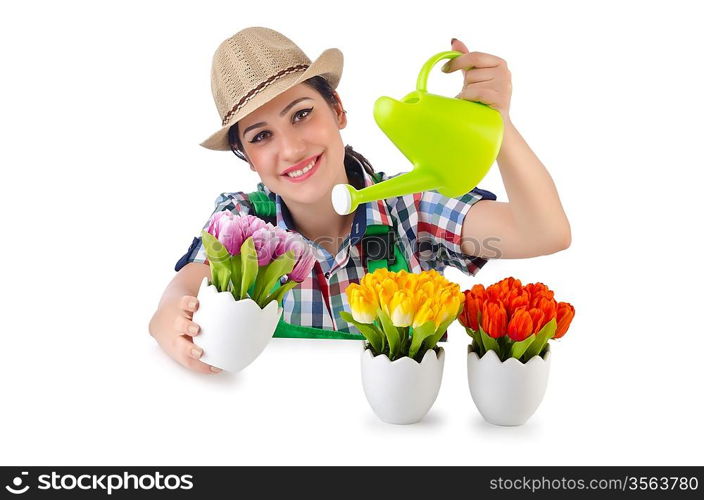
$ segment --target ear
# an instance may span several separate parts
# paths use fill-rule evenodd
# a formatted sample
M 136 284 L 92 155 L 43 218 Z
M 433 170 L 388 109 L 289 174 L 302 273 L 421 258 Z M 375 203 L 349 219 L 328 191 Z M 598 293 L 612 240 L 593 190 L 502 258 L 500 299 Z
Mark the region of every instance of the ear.
M 345 112 L 344 107 L 338 93 L 335 90 L 333 93 L 337 101 L 335 108 L 335 114 L 339 129 L 344 129 L 347 124 L 347 117 Z

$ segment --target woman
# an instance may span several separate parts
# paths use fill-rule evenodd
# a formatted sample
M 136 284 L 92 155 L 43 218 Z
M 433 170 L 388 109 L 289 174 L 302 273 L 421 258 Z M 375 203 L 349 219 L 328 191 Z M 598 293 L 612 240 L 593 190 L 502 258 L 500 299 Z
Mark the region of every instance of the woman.
M 339 338 L 357 338 L 354 328 L 338 316 L 346 307 L 345 287 L 376 267 L 403 268 L 415 273 L 427 269 L 442 271 L 448 264 L 474 276 L 489 258 L 521 258 L 550 254 L 570 246 L 570 227 L 549 174 L 513 126 L 508 115 L 511 92 L 510 74 L 504 61 L 492 55 L 469 51 L 459 40 L 452 39 L 452 49 L 465 53 L 444 65 L 443 72 L 463 71 L 465 84 L 457 98 L 483 102 L 502 113 L 505 137 L 497 160 L 510 202 L 498 202 L 492 193 L 477 188 L 457 198 L 446 198 L 433 190 L 361 205 L 354 213 L 342 217 L 333 210 L 330 194 L 334 185 L 346 182 L 360 188 L 388 178 L 383 172 L 375 173 L 364 157 L 344 144 L 339 131 L 347 125 L 346 113 L 336 90 L 342 71 L 342 55 L 338 49 L 326 49 L 314 63 L 290 40 L 274 30 L 257 27 L 244 29 L 221 44 L 214 55 L 211 78 L 213 95 L 222 120 L 221 128 L 200 145 L 213 150 L 231 150 L 262 178 L 256 193 L 222 193 L 216 201 L 215 213 L 225 209 L 237 214 L 253 214 L 306 238 L 316 253 L 316 264 L 309 278 L 285 295 L 283 320 L 275 336 Z M 203 277 L 211 275 L 199 237 L 194 239 L 191 247 L 176 265 L 177 274 L 169 284 L 149 325 L 150 333 L 169 355 L 188 368 L 205 373 L 220 371 L 198 360 L 203 353 L 191 340 L 199 331 L 191 316 L 198 306 L 196 294 Z M 471 217 L 465 217 L 473 206 Z

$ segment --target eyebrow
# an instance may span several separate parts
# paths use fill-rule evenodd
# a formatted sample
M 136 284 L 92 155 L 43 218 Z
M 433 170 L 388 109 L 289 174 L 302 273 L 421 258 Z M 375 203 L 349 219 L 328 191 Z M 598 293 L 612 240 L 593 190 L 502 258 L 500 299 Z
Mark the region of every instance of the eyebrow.
M 280 112 L 280 116 L 285 115 L 288 110 L 298 103 L 306 99 L 313 100 L 309 97 L 303 97 L 295 100 L 290 103 Z M 266 122 L 259 122 L 247 127 L 242 133 L 243 138 L 245 134 L 252 129 L 262 126 L 266 125 Z

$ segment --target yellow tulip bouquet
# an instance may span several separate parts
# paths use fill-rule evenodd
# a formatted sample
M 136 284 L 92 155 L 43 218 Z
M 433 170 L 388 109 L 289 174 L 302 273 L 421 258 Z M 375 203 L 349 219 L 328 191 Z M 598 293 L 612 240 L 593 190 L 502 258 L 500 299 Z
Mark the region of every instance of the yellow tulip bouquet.
M 392 272 L 385 268 L 380 268 L 363 276 L 359 284 L 353 283 L 346 288 L 346 293 L 352 314 L 344 311 L 340 314 L 347 322 L 355 325 L 366 339 L 374 355 L 386 354 L 391 361 L 406 356 L 420 362 L 427 350 L 435 348 L 437 343 L 450 325 L 462 311 L 464 304 L 464 296 L 458 284 L 450 282 L 441 274 L 434 270 L 425 271 L 417 274 L 404 271 Z

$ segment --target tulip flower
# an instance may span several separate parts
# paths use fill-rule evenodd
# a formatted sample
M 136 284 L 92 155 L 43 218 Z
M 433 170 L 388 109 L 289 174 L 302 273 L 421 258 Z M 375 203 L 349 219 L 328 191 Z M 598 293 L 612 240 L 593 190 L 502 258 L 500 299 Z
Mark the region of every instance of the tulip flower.
M 484 303 L 482 310 L 482 328 L 489 336 L 496 339 L 506 335 L 506 330 L 508 321 L 507 312 L 503 305 L 500 301 L 488 301 Z
M 436 328 L 451 317 L 455 317 L 457 316 L 464 297 L 460 290 L 458 285 L 445 287 L 439 294 L 438 299 L 439 310 L 435 318 Z
M 575 311 L 574 307 L 570 304 L 565 302 L 560 302 L 557 306 L 557 327 L 555 335 L 552 337 L 556 339 L 561 337 L 565 334 L 568 329 L 571 322 L 574 316 Z
M 398 291 L 398 286 L 392 276 L 375 285 L 375 286 L 379 299 L 379 303 L 382 310 L 387 316 L 391 315 L 389 307 L 394 294 Z
M 483 284 L 474 284 L 470 291 L 473 295 L 476 298 L 480 299 L 484 299 L 486 295 L 486 290 Z
M 538 325 L 534 325 L 534 329 L 538 331 L 546 324 L 552 319 L 556 317 L 557 303 L 552 299 L 548 299 L 547 296 L 541 296 L 535 303 L 535 307 L 543 312 L 543 318 Z
M 226 249 L 230 255 L 239 255 L 242 243 L 246 239 L 242 231 L 242 225 L 236 221 L 240 218 L 229 211 L 221 211 L 213 215 L 208 225 L 207 232 L 213 235 Z
M 415 312 L 412 324 L 413 328 L 417 328 L 426 323 L 430 321 L 433 321 L 437 314 L 437 308 L 430 297 L 419 304 L 417 309 Z
M 533 333 L 533 324 L 531 316 L 525 308 L 523 308 L 515 311 L 512 315 L 507 327 L 507 331 L 508 335 L 513 341 L 518 342 L 523 341 Z
M 413 320 L 414 308 L 413 297 L 402 290 L 398 290 L 393 295 L 388 305 L 389 315 L 394 326 L 399 327 L 403 327 L 410 326 Z
M 268 264 L 274 258 L 275 252 L 280 243 L 278 239 L 279 237 L 274 230 L 274 228 L 270 223 L 265 226 L 255 231 L 252 236 L 257 254 L 258 264 L 260 267 Z
M 545 313 L 540 309 L 536 308 L 532 308 L 528 310 L 528 312 L 531 318 L 533 327 L 533 333 L 537 334 L 540 330 L 544 324 L 545 324 L 550 320 L 545 318 Z
M 288 275 L 288 279 L 298 282 L 303 282 L 310 274 L 315 264 L 316 259 L 312 249 L 300 236 L 289 233 L 289 238 L 285 246 L 286 251 L 293 250 L 295 255 L 296 263 L 293 269 Z
M 463 310 L 458 319 L 463 326 L 477 332 L 479 329 L 479 318 L 483 302 L 482 298 L 475 295 L 473 291 L 467 291 L 465 294 L 465 305 Z
M 367 287 L 361 286 L 355 283 L 351 283 L 345 290 L 354 319 L 360 323 L 371 324 L 375 319 L 378 306 L 378 301 L 375 293 Z
M 409 292 L 412 292 L 416 282 L 416 275 L 408 272 L 404 270 L 401 270 L 396 273 L 395 280 L 398 285 L 399 289 Z
M 529 293 L 522 289 L 513 289 L 509 294 L 506 302 L 504 303 L 508 310 L 510 315 L 514 312 L 519 309 L 528 307 L 530 302 L 530 298 Z
M 542 283 L 532 283 L 525 286 L 525 288 L 528 292 L 530 296 L 530 307 L 532 308 L 537 306 L 538 301 L 542 298 L 549 300 L 553 300 L 554 296 L 554 292 L 548 289 L 547 286 Z
M 274 226 L 273 231 L 275 235 L 275 239 L 277 243 L 276 247 L 272 256 L 272 261 L 285 253 L 286 253 L 288 241 L 291 237 L 295 237 L 295 233 L 290 233 L 278 227 Z

